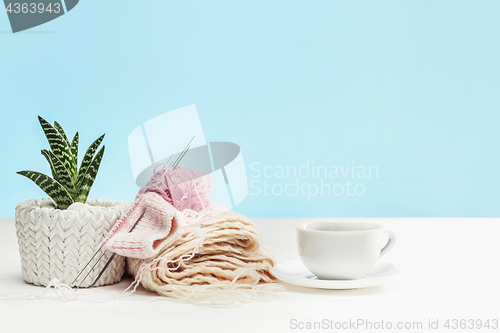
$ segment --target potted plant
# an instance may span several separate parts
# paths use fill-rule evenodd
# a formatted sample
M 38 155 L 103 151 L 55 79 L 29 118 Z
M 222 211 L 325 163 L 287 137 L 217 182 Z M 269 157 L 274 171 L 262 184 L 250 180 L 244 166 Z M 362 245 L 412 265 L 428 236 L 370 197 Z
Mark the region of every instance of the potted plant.
M 96 177 L 104 152 L 104 146 L 98 151 L 104 137 L 104 134 L 94 141 L 87 150 L 78 169 L 78 152 L 79 136 L 78 131 L 70 143 L 62 127 L 56 122 L 52 125 L 40 116 L 38 118 L 49 143 L 50 149 L 40 151 L 50 166 L 52 177 L 36 171 L 22 171 L 16 172 L 30 179 L 38 185 L 50 198 L 26 200 L 16 206 L 15 219 L 24 280 L 35 285 L 47 285 L 54 277 L 71 286 L 73 281 L 100 246 L 102 241 L 114 224 L 126 210 L 127 204 L 118 201 L 93 199 L 87 198 Z M 116 257 L 95 286 L 119 282 L 124 272 L 125 261 L 123 257 Z M 89 287 L 112 253 L 107 253 L 84 282 L 81 287 Z

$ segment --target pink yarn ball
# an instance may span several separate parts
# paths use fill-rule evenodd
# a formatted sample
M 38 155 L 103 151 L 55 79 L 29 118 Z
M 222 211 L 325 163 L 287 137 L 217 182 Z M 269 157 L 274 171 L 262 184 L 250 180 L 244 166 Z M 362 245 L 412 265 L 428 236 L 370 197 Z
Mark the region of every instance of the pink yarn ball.
M 157 193 L 184 215 L 187 223 L 195 223 L 212 212 L 211 194 L 213 187 L 210 183 L 209 179 L 209 175 L 203 172 L 178 166 L 175 169 L 164 164 L 160 164 L 155 168 L 154 173 L 151 179 L 139 192 L 136 198 L 147 191 L 152 191 Z M 158 166 L 163 166 L 163 168 L 157 171 Z

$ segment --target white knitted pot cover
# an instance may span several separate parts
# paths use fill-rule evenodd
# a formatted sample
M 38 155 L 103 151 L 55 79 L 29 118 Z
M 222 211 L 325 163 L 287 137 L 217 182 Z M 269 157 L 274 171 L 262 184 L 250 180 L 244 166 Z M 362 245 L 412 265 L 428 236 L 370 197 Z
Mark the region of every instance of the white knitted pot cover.
M 87 199 L 87 205 L 81 205 L 78 210 L 71 207 L 66 210 L 56 209 L 54 201 L 48 197 L 44 199 L 35 199 L 22 202 L 16 207 L 15 220 L 22 266 L 23 277 L 26 282 L 46 286 L 52 279 L 57 278 L 63 283 L 73 286 L 78 285 L 81 279 L 88 271 L 88 266 L 86 271 L 73 285 L 71 283 L 98 249 L 103 239 L 116 221 L 124 213 L 128 205 L 125 203 L 111 200 Z M 120 281 L 124 272 L 125 258 L 120 256 L 116 257 L 96 284 L 98 286 L 112 284 Z M 82 285 L 82 287 L 89 287 L 98 275 L 112 254 L 109 250 Z M 102 249 L 94 261 L 106 250 Z

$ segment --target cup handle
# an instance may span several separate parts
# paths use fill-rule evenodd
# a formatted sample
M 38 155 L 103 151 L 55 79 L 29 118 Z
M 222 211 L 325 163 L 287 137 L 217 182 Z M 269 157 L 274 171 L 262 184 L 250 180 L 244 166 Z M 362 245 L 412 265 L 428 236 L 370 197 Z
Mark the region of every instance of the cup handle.
M 381 250 L 380 257 L 387 253 L 395 244 L 396 240 L 396 236 L 395 233 L 390 230 L 386 230 L 382 233 L 384 233 L 388 234 L 388 239 L 387 243 Z

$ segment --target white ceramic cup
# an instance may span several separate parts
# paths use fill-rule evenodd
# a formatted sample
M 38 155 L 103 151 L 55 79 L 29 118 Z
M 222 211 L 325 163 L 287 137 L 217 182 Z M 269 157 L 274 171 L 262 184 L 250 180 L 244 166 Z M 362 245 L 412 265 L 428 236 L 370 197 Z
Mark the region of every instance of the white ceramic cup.
M 359 279 L 373 267 L 379 258 L 390 250 L 395 244 L 396 236 L 392 231 L 384 229 L 381 225 L 369 222 L 338 222 L 317 221 L 302 223 L 296 226 L 297 231 L 298 251 L 301 259 L 305 266 L 320 279 L 333 280 L 346 280 Z M 388 234 L 388 240 L 386 245 L 382 247 L 383 234 Z

